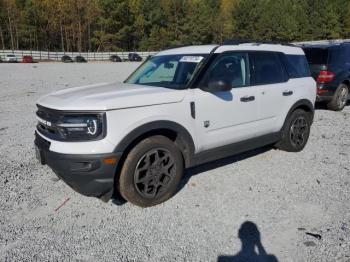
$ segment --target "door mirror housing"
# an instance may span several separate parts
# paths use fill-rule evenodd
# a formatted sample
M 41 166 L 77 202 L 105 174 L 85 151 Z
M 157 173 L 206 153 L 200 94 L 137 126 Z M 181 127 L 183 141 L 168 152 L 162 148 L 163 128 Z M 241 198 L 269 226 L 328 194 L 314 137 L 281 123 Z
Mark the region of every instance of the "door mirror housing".
M 210 80 L 208 83 L 207 87 L 205 87 L 204 86 L 203 91 L 210 92 L 216 92 L 231 91 L 232 89 L 232 85 L 227 81 L 221 79 L 219 80 Z

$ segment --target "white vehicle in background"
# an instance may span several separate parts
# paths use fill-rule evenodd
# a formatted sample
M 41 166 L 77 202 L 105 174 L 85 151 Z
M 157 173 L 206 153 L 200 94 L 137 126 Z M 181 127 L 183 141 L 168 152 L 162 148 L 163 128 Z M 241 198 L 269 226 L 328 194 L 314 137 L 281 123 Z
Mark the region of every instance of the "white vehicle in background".
M 5 60 L 3 61 L 8 62 L 17 62 L 18 61 L 16 56 L 13 54 L 9 54 L 5 56 Z
M 222 45 L 191 46 L 162 51 L 148 59 L 123 83 L 104 84 L 66 89 L 42 97 L 38 102 L 36 136 L 35 141 L 37 157 L 41 163 L 50 166 L 60 178 L 75 190 L 87 196 L 93 196 L 108 200 L 113 192 L 119 192 L 126 200 L 143 207 L 156 205 L 165 201 L 175 194 L 185 168 L 267 145 L 274 145 L 279 148 L 291 152 L 299 152 L 304 148 L 308 140 L 313 119 L 316 94 L 316 84 L 310 73 L 309 67 L 302 49 L 296 46 L 277 44 L 232 42 Z

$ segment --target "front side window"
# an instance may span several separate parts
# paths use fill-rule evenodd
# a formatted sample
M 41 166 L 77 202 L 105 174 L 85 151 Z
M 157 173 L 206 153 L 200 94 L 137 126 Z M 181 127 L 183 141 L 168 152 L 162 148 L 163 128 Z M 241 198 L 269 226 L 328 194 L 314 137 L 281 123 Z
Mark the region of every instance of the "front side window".
M 251 63 L 252 85 L 260 85 L 280 83 L 287 81 L 287 76 L 283 65 L 277 52 L 254 52 L 250 53 Z
M 202 86 L 206 87 L 211 81 L 215 82 L 216 81 L 223 81 L 229 84 L 233 88 L 248 86 L 249 84 L 249 73 L 248 55 L 245 53 L 240 53 L 230 53 L 224 54 L 218 57 L 213 63 L 208 70 L 203 80 Z
M 195 73 L 198 69 L 203 63 L 207 55 L 174 55 L 154 56 L 148 60 L 140 67 L 125 81 L 126 83 L 143 85 L 152 86 L 158 86 L 167 88 L 178 89 L 184 89 L 193 77 Z

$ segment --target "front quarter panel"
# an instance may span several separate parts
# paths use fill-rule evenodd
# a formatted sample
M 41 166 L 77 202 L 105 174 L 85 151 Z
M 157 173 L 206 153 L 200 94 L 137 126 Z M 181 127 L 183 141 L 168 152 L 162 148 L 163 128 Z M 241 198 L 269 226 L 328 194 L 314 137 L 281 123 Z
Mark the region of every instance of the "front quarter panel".
M 190 135 L 192 136 L 195 148 L 197 144 L 195 140 L 193 124 L 193 119 L 191 118 L 189 102 L 184 101 L 176 103 L 158 105 L 143 107 L 139 107 L 124 109 L 108 111 L 106 115 L 107 117 L 107 135 L 106 139 L 117 146 L 119 143 L 133 131 L 139 127 L 149 123 L 161 121 L 169 121 L 178 124 L 187 130 Z

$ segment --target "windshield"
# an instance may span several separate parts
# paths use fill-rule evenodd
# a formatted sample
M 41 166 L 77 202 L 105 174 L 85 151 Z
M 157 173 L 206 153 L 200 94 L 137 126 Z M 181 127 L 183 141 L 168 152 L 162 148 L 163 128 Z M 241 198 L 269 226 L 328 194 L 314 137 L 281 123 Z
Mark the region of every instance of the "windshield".
M 131 75 L 125 82 L 126 83 L 143 85 L 152 86 L 158 86 L 167 88 L 178 89 L 184 89 L 189 81 L 192 79 L 196 71 L 200 67 L 204 60 L 207 54 L 203 55 L 172 55 L 156 56 L 152 57 L 148 60 Z

